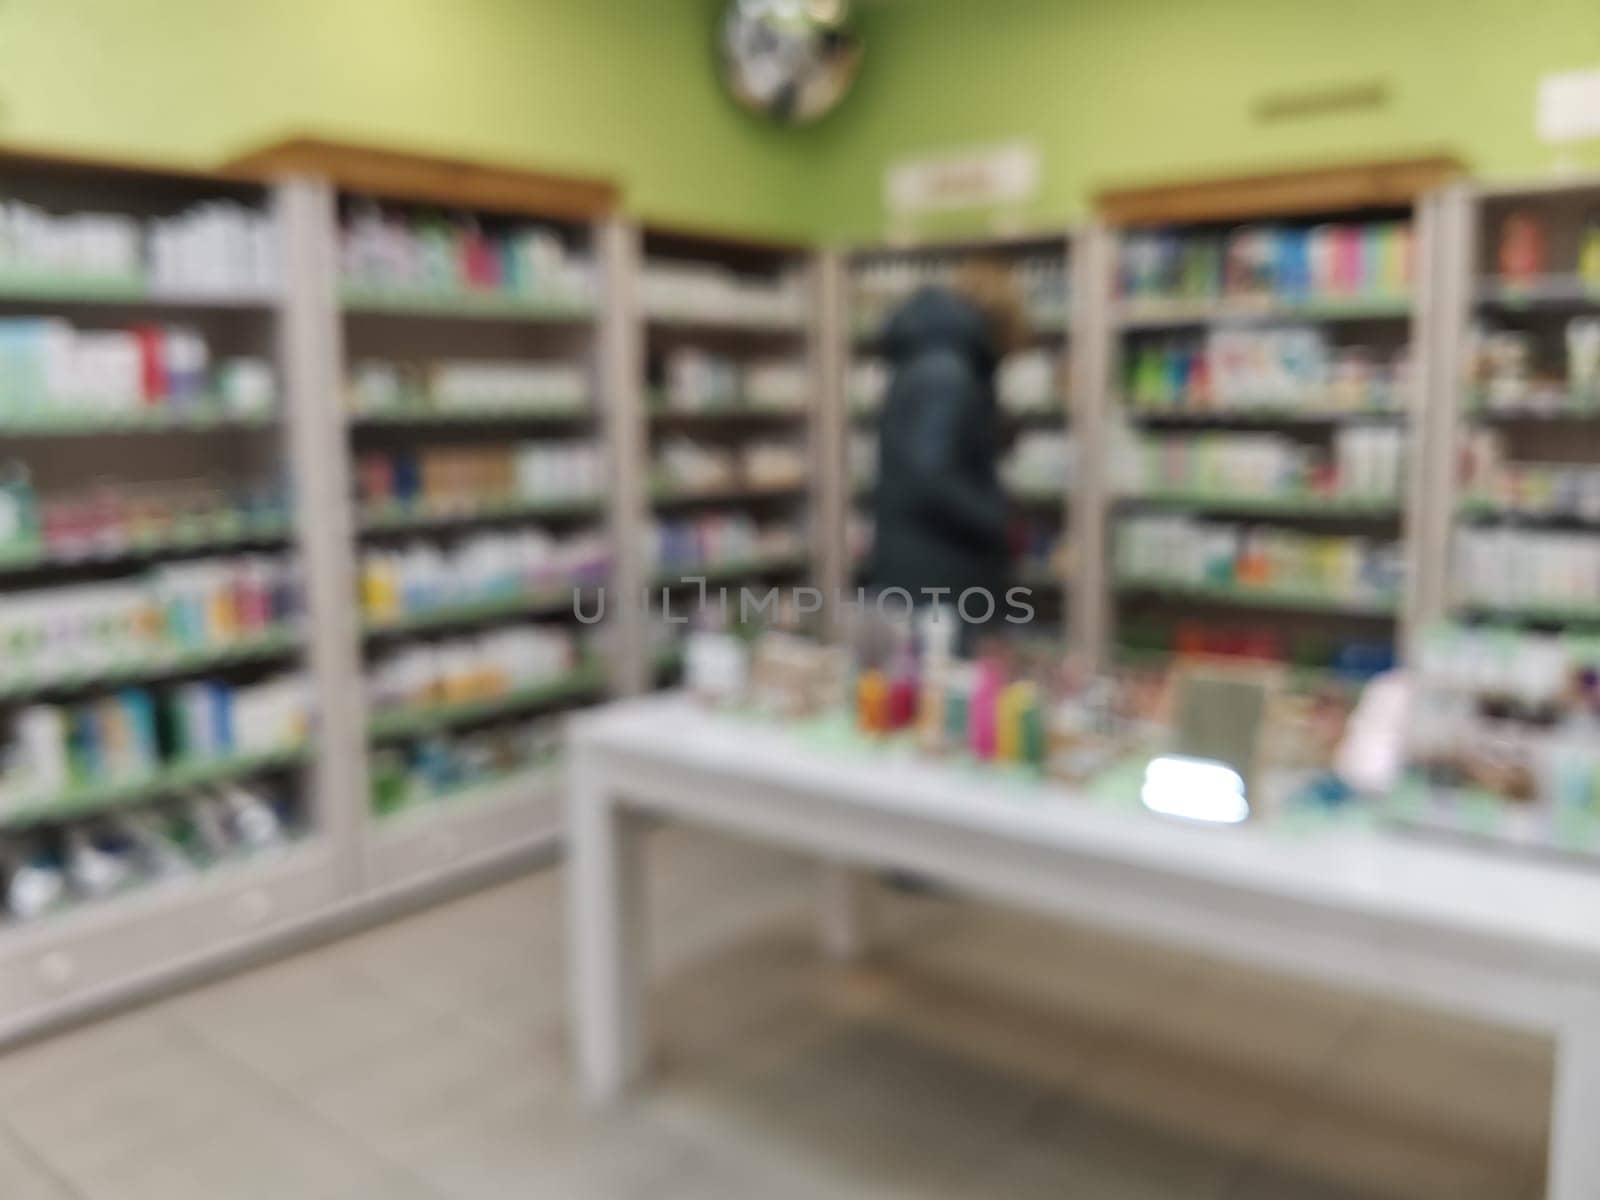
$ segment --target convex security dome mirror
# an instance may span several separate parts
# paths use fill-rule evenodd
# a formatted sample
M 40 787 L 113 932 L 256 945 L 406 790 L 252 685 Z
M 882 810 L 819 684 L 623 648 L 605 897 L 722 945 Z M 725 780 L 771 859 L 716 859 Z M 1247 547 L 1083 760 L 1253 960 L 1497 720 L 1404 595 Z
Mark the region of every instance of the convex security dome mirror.
M 718 40 L 719 66 L 729 92 L 744 108 L 787 124 L 806 124 L 821 118 L 838 104 L 854 80 L 861 54 L 859 39 L 849 23 L 849 0 L 732 0 L 723 16 Z

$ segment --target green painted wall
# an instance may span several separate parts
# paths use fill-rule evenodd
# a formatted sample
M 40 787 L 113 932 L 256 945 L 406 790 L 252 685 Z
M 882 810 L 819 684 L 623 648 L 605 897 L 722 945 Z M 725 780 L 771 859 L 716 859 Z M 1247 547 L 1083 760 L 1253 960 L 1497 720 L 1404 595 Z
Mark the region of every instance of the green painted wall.
M 869 55 L 855 94 L 827 125 L 825 186 L 819 189 L 818 228 L 836 235 L 873 236 L 883 229 L 882 168 L 897 155 L 1022 136 L 1042 150 L 1046 178 L 1033 216 L 1057 220 L 1083 216 L 1095 189 L 1107 184 L 1430 149 L 1453 149 L 1474 166 L 1493 173 L 1544 170 L 1553 157 L 1533 136 L 1535 80 L 1545 71 L 1600 64 L 1600 5 L 1591 0 L 906 0 L 861 8 Z M 1265 91 L 1377 79 L 1390 86 L 1391 102 L 1380 112 L 1263 125 L 1252 117 L 1252 101 Z
M 0 0 L 0 140 L 206 161 L 289 131 L 317 131 L 610 175 L 625 183 L 631 207 L 647 215 L 765 231 L 802 231 L 810 222 L 805 186 L 812 151 L 740 112 L 720 91 L 711 69 L 711 28 L 718 0 Z
M 1448 147 L 1488 172 L 1542 170 L 1552 157 L 1532 136 L 1534 83 L 1543 71 L 1600 62 L 1600 5 L 1594 0 L 865 0 L 857 5 L 869 48 L 859 85 L 844 107 L 812 130 L 786 131 L 748 117 L 724 98 L 711 70 L 711 29 L 722 0 L 0 0 L 0 139 L 204 161 L 284 132 L 308 130 L 608 174 L 625 184 L 632 208 L 648 216 L 764 231 L 871 237 L 882 232 L 881 171 L 897 155 L 1023 136 L 1041 147 L 1047 178 L 1032 217 L 1056 222 L 1082 216 L 1096 187 L 1115 182 Z M 1387 82 L 1393 101 L 1381 113 L 1259 125 L 1250 104 L 1266 90 L 1371 79 Z

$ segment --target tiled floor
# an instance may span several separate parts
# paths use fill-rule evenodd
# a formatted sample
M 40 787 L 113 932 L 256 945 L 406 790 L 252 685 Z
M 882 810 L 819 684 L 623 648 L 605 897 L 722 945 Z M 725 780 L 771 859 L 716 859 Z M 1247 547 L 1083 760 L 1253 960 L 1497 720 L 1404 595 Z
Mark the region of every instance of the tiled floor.
M 669 832 L 655 839 L 658 1075 L 643 1098 L 603 1118 L 574 1105 L 565 1060 L 561 873 L 557 868 L 0 1058 L 0 1196 L 7 1200 L 406 1200 L 507 1197 L 797 1200 L 801 1197 L 935 1197 L 1234 1200 L 1537 1200 L 1550 1068 L 1547 1046 L 946 900 L 894 898 L 885 914 L 884 950 L 866 967 L 824 967 L 812 948 L 801 864 L 703 836 Z

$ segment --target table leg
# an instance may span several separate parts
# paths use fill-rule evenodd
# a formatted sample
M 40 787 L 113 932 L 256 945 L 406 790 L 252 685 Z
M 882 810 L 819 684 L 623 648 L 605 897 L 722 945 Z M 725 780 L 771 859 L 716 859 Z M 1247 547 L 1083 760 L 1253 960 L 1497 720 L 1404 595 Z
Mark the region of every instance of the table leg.
M 820 940 L 825 955 L 834 961 L 847 962 L 858 960 L 867 950 L 870 937 L 870 906 L 872 881 L 866 873 L 838 862 L 824 862 L 818 882 L 818 911 Z
M 1556 1048 L 1555 1083 L 1549 1162 L 1548 1200 L 1597 1200 L 1600 1196 L 1600 1078 L 1600 1021 L 1585 1021 L 1569 1027 L 1559 1035 Z
M 581 1093 L 587 1102 L 598 1105 L 618 1101 L 643 1074 L 645 1047 L 645 958 L 642 843 L 637 821 L 606 788 L 603 769 L 591 752 L 576 747 L 569 767 L 568 828 L 568 900 L 573 1050 Z

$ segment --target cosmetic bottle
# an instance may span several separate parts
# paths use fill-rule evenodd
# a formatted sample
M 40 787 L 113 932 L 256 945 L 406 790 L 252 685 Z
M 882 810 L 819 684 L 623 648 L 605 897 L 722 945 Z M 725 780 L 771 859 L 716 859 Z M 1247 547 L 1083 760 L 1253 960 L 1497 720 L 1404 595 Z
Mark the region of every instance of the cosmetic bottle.
M 860 731 L 869 734 L 883 733 L 887 702 L 887 683 L 882 673 L 874 668 L 860 673 L 857 682 L 857 726 Z
M 993 760 L 997 750 L 997 725 L 999 698 L 1001 687 L 999 670 L 996 664 L 987 661 L 976 664 L 968 717 L 969 747 L 975 757 L 983 761 Z
M 66 873 L 73 890 L 86 897 L 95 898 L 106 896 L 121 887 L 131 876 L 130 864 L 127 859 L 98 846 L 86 829 L 74 828 L 66 836 Z

